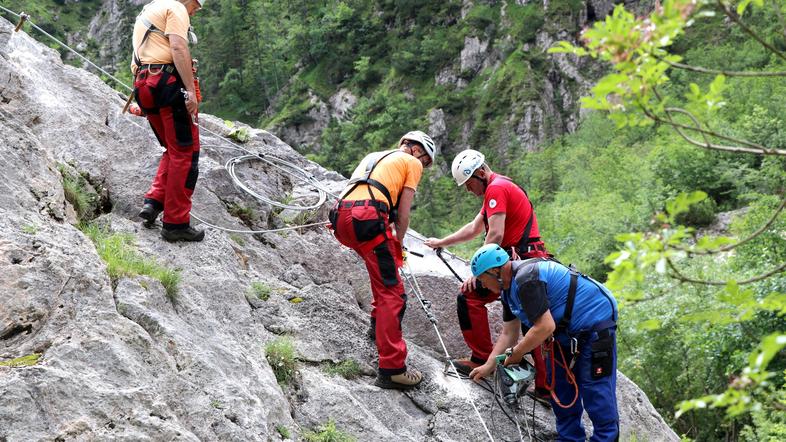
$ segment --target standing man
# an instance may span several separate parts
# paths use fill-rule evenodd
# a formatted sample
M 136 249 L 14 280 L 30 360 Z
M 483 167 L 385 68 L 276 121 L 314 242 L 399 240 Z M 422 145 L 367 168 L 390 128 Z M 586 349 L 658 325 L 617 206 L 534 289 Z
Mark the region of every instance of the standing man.
M 496 367 L 495 356 L 506 353 L 505 366 L 520 363 L 524 355 L 543 343 L 549 349 L 546 366 L 551 368 L 548 374 L 552 408 L 555 414 L 558 440 L 582 442 L 587 439 L 582 422 L 582 415 L 585 408 L 595 429 L 590 441 L 616 441 L 619 435 L 619 420 L 616 398 L 616 325 L 618 314 L 616 300 L 607 288 L 591 278 L 552 260 L 540 259 L 510 261 L 508 254 L 495 244 L 489 244 L 480 248 L 472 258 L 470 264 L 473 275 L 486 287 L 497 294 L 502 293 L 503 315 L 503 330 L 485 364 L 472 370 L 470 377 L 476 381 L 493 373 Z M 521 323 L 529 327 L 522 340 L 518 341 Z
M 477 196 L 483 196 L 483 205 L 475 218 L 457 231 L 441 239 L 429 238 L 424 243 L 431 248 L 441 248 L 468 241 L 476 237 L 485 230 L 486 234 L 484 244 L 500 244 L 512 259 L 543 257 L 550 257 L 541 239 L 534 209 L 524 190 L 507 177 L 494 173 L 486 163 L 484 155 L 477 151 L 469 149 L 458 154 L 452 164 L 452 174 L 458 186 L 464 185 L 467 190 Z M 477 289 L 475 277 L 465 281 L 457 298 L 457 310 L 459 322 L 464 339 L 471 351 L 471 357 L 452 361 L 457 369 L 465 374 L 487 361 L 492 348 L 486 304 L 498 300 L 498 295 Z M 547 392 L 542 388 L 545 378 L 543 374 L 545 370 L 540 352 L 533 352 L 538 378 L 536 392 L 527 391 L 533 398 L 547 400 Z
M 163 210 L 163 227 L 160 235 L 167 241 L 202 241 L 205 233 L 190 226 L 191 199 L 198 176 L 199 144 L 199 132 L 195 120 L 198 113 L 198 106 L 192 68 L 192 61 L 188 45 L 191 18 L 202 6 L 205 0 L 155 0 L 145 6 L 136 19 L 133 35 L 133 60 L 131 68 L 135 78 L 134 91 L 136 101 L 144 113 L 160 144 L 166 149 L 161 158 L 157 173 L 148 192 L 144 196 L 144 203 L 139 215 L 149 226 L 154 222 Z
M 388 389 L 409 389 L 419 384 L 424 379 L 420 372 L 406 367 L 407 347 L 402 335 L 401 323 L 406 305 L 406 294 L 397 269 L 403 265 L 402 243 L 409 225 L 411 205 L 424 167 L 431 166 L 436 154 L 436 148 L 432 138 L 420 131 L 410 131 L 401 138 L 397 150 L 378 152 L 367 155 L 356 168 L 347 186 L 336 205 L 330 212 L 330 221 L 336 237 L 340 243 L 354 250 L 364 260 L 370 280 L 373 298 L 371 316 L 379 358 L 378 374 L 375 385 Z

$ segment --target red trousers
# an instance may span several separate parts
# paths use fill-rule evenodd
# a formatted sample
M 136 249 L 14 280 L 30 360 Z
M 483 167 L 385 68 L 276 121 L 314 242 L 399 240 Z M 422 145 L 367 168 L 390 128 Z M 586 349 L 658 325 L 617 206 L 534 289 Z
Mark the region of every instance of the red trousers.
M 488 290 L 474 291 L 459 294 L 457 298 L 457 311 L 459 323 L 464 339 L 471 351 L 471 360 L 479 364 L 485 363 L 490 355 L 493 348 L 488 318 L 488 313 L 486 305 L 499 299 L 499 295 Z M 536 389 L 545 391 L 545 379 L 546 368 L 541 352 L 538 348 L 530 353 L 535 361 L 536 375 Z M 525 259 L 539 257 L 549 257 L 545 251 L 534 251 L 521 257 Z
M 406 307 L 406 296 L 403 284 L 398 273 L 398 268 L 402 265 L 401 248 L 400 244 L 392 239 L 392 233 L 387 225 L 386 216 L 375 207 L 368 205 L 368 201 L 340 201 L 333 220 L 334 234 L 340 243 L 354 250 L 364 261 L 370 281 L 373 298 L 371 315 L 376 325 L 376 344 L 379 355 L 379 374 L 389 376 L 406 372 L 407 347 L 402 335 L 401 323 Z
M 142 70 L 137 76 L 135 83 L 137 103 L 144 110 L 147 119 L 161 145 L 166 149 L 161 158 L 157 173 L 149 189 L 144 198 L 158 208 L 163 208 L 163 222 L 165 227 L 170 228 L 188 227 L 190 221 L 191 199 L 198 176 L 199 148 L 199 131 L 185 107 L 185 102 L 181 91 L 182 85 L 175 75 L 162 71 L 154 75 L 148 70 Z

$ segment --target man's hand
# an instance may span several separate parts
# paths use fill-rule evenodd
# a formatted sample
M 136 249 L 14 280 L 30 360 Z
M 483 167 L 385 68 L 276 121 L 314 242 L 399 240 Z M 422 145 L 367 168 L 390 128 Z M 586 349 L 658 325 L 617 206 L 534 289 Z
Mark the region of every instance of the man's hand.
M 517 351 L 517 348 L 521 348 L 521 346 L 515 346 L 512 348 L 512 352 L 509 356 L 508 355 L 503 363 L 505 367 L 512 365 L 520 364 L 523 358 L 525 353 L 521 351 Z
M 492 363 L 487 362 L 481 366 L 475 368 L 469 373 L 469 378 L 476 382 L 480 382 L 481 379 L 489 376 L 494 373 L 496 368 L 495 363 L 491 362 Z
M 464 281 L 461 286 L 460 291 L 464 294 L 470 293 L 476 289 L 477 285 L 476 281 L 477 281 L 475 277 L 473 276 Z
M 187 91 L 187 97 L 185 103 L 187 109 L 190 115 L 195 116 L 198 114 L 198 103 L 196 97 L 195 91 Z
M 441 248 L 444 247 L 444 241 L 441 239 L 433 238 L 429 238 L 424 241 L 425 245 L 433 249 Z

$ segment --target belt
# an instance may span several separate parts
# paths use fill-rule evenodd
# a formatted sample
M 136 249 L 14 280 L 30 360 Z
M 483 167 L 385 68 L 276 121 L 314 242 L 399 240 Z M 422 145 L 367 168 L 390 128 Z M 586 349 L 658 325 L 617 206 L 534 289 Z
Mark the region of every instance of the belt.
M 340 209 L 341 208 L 349 208 L 361 206 L 369 206 L 378 208 L 382 212 L 387 213 L 388 209 L 387 205 L 383 202 L 374 200 L 358 200 L 356 201 L 340 201 L 338 205 Z
M 140 68 L 138 72 L 141 72 L 147 70 L 161 70 L 170 73 L 170 74 L 176 71 L 174 64 L 145 64 Z

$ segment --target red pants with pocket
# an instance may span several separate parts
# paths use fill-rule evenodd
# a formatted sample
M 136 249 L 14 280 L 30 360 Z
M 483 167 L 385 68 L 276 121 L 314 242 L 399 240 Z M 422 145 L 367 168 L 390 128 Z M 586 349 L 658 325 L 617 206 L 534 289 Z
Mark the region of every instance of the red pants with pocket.
M 402 335 L 401 323 L 406 307 L 406 294 L 397 269 L 403 264 L 400 243 L 392 238 L 392 232 L 388 226 L 386 214 L 379 209 L 380 203 L 373 200 L 340 201 L 331 216 L 335 236 L 340 243 L 354 250 L 364 261 L 370 280 L 373 299 L 371 315 L 376 324 L 376 344 L 379 355 L 379 375 L 389 376 L 406 372 L 407 347 Z M 380 204 L 385 209 L 386 205 Z
M 489 326 L 488 313 L 486 305 L 499 299 L 499 295 L 488 290 L 482 289 L 459 294 L 457 298 L 457 311 L 459 323 L 464 339 L 471 352 L 471 361 L 480 364 L 484 364 L 494 349 Z M 536 373 L 536 389 L 543 392 L 548 392 L 545 388 L 545 379 L 546 367 L 541 353 L 538 348 L 531 353 L 535 363 Z M 536 250 L 520 257 L 524 259 L 542 257 L 544 258 L 550 256 L 544 251 Z
M 163 154 L 155 177 L 150 188 L 144 197 L 146 201 L 163 210 L 163 223 L 166 228 L 187 228 L 190 222 L 191 199 L 198 176 L 199 148 L 199 132 L 185 106 L 181 82 L 175 74 L 160 70 L 141 69 L 138 73 L 134 84 L 137 102 L 143 111 L 159 142 L 166 150 Z

